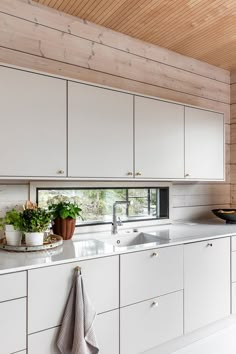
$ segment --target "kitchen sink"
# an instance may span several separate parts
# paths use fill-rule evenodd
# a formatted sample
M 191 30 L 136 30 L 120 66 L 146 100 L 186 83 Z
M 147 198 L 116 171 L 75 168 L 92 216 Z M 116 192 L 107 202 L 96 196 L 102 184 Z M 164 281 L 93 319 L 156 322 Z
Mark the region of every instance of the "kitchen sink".
M 141 233 L 129 235 L 125 234 L 121 235 L 113 236 L 107 239 L 99 240 L 101 241 L 105 244 L 113 245 L 115 249 L 124 249 L 137 248 L 153 246 L 154 246 L 162 243 L 166 241 L 155 236 L 153 236 L 145 233 Z

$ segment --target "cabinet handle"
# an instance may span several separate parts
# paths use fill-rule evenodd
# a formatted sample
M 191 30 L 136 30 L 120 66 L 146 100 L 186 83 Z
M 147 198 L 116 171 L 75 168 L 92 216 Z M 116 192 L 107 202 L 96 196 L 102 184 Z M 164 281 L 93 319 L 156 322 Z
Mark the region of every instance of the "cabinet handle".
M 151 305 L 152 308 L 154 308 L 158 307 L 158 302 L 154 301 L 153 301 Z
M 142 175 L 141 172 L 137 172 L 136 175 L 137 176 L 141 176 Z
M 58 170 L 57 174 L 64 174 L 64 171 L 62 170 Z
M 154 258 L 158 257 L 158 253 L 157 252 L 153 252 L 155 253 L 152 253 L 151 257 L 155 257 Z
M 132 172 L 128 172 L 127 174 L 128 176 L 132 176 L 134 174 Z
M 213 247 L 213 244 L 212 243 L 208 243 L 207 246 L 208 247 Z
M 190 177 L 190 174 L 186 173 L 188 174 L 185 174 L 185 177 Z

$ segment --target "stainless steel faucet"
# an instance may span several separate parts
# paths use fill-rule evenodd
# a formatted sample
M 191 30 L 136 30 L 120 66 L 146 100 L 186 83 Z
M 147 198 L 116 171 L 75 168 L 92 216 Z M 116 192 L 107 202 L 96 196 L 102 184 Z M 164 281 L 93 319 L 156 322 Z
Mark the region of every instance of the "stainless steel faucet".
M 122 222 L 120 218 L 119 217 L 117 221 L 116 212 L 116 206 L 119 205 L 126 204 L 128 206 L 130 205 L 130 201 L 116 201 L 113 205 L 113 210 L 112 227 L 112 233 L 113 235 L 117 234 L 118 230 L 117 225 L 122 226 Z

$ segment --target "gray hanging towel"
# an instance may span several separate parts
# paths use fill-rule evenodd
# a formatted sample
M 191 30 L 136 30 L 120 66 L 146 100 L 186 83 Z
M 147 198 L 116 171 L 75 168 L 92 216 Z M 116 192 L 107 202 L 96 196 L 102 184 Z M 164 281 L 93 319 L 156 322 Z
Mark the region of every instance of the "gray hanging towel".
M 99 350 L 96 339 L 93 326 L 96 316 L 96 312 L 91 304 L 84 287 L 82 276 L 80 270 L 76 272 L 66 305 L 61 326 L 57 340 L 57 344 L 58 348 L 62 354 L 97 354 Z

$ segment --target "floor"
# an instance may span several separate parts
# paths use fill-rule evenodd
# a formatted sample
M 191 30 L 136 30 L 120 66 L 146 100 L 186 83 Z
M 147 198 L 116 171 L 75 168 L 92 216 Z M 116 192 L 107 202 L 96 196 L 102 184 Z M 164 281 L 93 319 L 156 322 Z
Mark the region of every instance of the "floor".
M 227 319 L 217 323 L 210 327 L 206 329 L 198 331 L 194 333 L 181 338 L 179 338 L 169 343 L 159 347 L 145 352 L 145 354 L 236 354 L 236 316 L 234 315 Z

